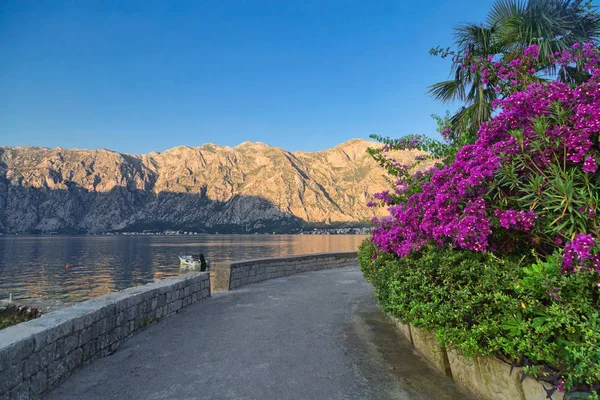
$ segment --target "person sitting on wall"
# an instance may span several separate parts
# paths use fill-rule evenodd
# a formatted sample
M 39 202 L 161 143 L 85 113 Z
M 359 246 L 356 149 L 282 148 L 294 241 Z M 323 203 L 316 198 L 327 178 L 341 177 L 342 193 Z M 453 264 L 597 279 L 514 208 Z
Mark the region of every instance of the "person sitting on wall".
M 200 271 L 208 271 L 206 270 L 210 268 L 209 267 L 208 263 L 203 254 L 200 254 L 199 258 L 200 260 Z

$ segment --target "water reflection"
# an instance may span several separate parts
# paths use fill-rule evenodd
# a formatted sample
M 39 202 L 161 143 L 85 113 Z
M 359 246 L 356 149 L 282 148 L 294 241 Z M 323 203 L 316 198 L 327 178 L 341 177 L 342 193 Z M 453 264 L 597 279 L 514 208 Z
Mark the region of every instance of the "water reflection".
M 6 298 L 11 291 L 16 297 L 37 297 L 77 301 L 101 295 L 135 285 L 143 284 L 179 274 L 178 254 L 201 252 L 211 261 L 226 261 L 312 253 L 355 250 L 365 237 L 353 235 L 326 235 L 320 236 L 298 235 L 204 235 L 198 236 L 0 236 L 0 298 Z

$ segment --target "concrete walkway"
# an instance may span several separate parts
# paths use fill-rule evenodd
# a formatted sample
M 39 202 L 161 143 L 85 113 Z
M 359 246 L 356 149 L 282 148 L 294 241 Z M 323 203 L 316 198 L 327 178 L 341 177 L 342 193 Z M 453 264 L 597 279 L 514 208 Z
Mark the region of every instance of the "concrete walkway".
M 122 345 L 117 353 L 97 361 L 77 372 L 63 384 L 47 395 L 47 399 L 288 399 L 380 399 L 439 400 L 472 399 L 459 390 L 452 381 L 431 368 L 399 333 L 391 322 L 377 308 L 371 286 L 365 282 L 357 267 L 312 272 L 268 281 L 231 292 L 216 295 L 212 298 L 184 309 L 181 313 L 151 326 Z

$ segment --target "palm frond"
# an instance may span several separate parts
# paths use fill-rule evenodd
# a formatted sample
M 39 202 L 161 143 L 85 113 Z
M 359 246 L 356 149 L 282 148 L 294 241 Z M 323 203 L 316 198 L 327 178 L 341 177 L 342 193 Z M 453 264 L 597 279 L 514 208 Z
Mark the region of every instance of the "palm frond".
M 459 81 L 455 80 L 449 80 L 432 84 L 428 89 L 428 94 L 435 99 L 446 103 L 457 100 L 464 100 L 464 86 Z
M 462 107 L 451 117 L 449 122 L 450 128 L 452 132 L 463 132 L 469 130 L 469 124 L 470 120 L 469 111 L 467 107 Z
M 564 68 L 558 69 L 549 61 L 548 56 L 556 52 L 569 48 L 575 43 L 594 41 L 600 38 L 600 14 L 588 8 L 583 0 L 495 0 L 484 24 L 469 23 L 458 26 L 454 31 L 455 42 L 460 54 L 467 50 L 474 55 L 484 57 L 490 56 L 508 61 L 520 56 L 525 48 L 534 43 L 540 47 L 539 71 L 545 74 L 567 82 L 579 82 L 586 77 L 580 68 Z M 495 92 L 483 85 L 477 71 L 454 64 L 452 68 L 453 77 L 449 80 L 437 83 L 429 87 L 428 93 L 436 99 L 446 102 L 460 100 L 466 104 L 449 120 L 454 131 L 475 130 L 484 122 L 491 117 L 492 110 L 491 105 L 496 96 Z
M 508 20 L 512 18 L 516 15 L 521 15 L 525 13 L 526 9 L 526 5 L 524 1 L 514 0 L 497 0 L 492 6 L 492 8 L 488 14 L 486 22 L 488 26 L 497 26 L 502 25 L 504 21 Z
M 461 52 L 468 50 L 471 54 L 480 55 L 486 55 L 495 52 L 494 44 L 493 40 L 494 36 L 494 29 L 482 25 L 474 24 L 466 24 L 456 27 L 454 35 L 456 44 Z

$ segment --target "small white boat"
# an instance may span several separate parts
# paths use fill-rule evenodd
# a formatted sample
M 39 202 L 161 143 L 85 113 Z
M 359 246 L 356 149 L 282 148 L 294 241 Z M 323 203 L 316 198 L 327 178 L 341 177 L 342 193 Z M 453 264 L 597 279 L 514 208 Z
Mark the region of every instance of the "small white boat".
M 199 259 L 200 258 L 193 257 L 196 255 L 182 255 L 184 256 L 179 256 L 181 266 L 192 267 L 200 267 L 201 263 Z
M 179 256 L 180 262 L 180 268 L 198 269 L 204 271 L 209 269 L 209 265 L 208 260 L 206 260 L 202 254 L 194 254 L 190 255 L 185 255 Z

